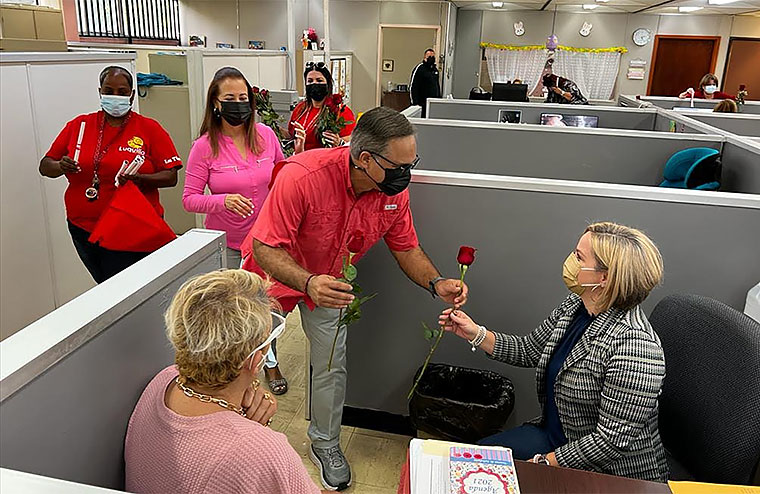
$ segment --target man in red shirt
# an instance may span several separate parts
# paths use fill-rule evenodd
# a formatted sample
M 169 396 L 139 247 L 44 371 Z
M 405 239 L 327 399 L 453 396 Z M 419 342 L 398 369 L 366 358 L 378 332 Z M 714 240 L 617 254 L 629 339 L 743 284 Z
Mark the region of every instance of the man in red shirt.
M 312 388 L 311 421 L 308 434 L 311 441 L 310 456 L 320 470 L 323 485 L 330 490 L 346 489 L 351 483 L 350 468 L 340 448 L 340 428 L 346 388 L 346 330 L 339 333 L 331 372 L 327 368 L 341 308 L 345 308 L 353 299 L 350 285 L 340 282 L 343 257 L 348 255 L 347 241 L 358 233 L 364 234 L 365 243 L 353 259 L 357 262 L 380 238 L 384 239 L 400 267 L 411 280 L 448 303 L 461 306 L 467 299 L 467 286 L 460 288 L 458 279 L 444 279 L 420 246 L 413 223 L 407 187 L 411 177 L 411 170 L 419 161 L 413 127 L 402 114 L 381 106 L 368 112 L 359 119 L 349 147 L 308 151 L 291 157 L 275 178 L 272 189 L 254 226 L 242 245 L 243 267 L 263 275 L 268 273 L 276 282 L 272 293 L 288 313 L 298 304 L 304 330 L 311 343 Z

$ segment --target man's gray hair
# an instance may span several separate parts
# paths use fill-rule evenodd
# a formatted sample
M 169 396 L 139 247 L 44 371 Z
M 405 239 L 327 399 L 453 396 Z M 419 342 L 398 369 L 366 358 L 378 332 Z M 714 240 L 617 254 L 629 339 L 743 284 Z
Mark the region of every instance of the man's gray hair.
M 390 141 L 394 139 L 411 136 L 415 134 L 413 126 L 403 114 L 386 107 L 377 107 L 363 114 L 352 133 L 350 144 L 351 156 L 356 160 L 363 151 L 379 154 L 384 154 Z

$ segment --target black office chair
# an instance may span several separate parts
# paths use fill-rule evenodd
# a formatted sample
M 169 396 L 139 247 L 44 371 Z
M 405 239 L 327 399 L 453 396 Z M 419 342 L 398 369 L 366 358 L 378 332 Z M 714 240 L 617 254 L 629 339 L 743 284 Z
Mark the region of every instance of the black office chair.
M 667 451 L 672 480 L 695 480 L 705 482 L 748 485 L 760 483 L 760 324 L 744 314 L 716 300 L 698 295 L 677 294 L 666 297 L 657 304 L 649 319 L 661 340 L 666 360 L 666 374 L 659 402 L 659 426 L 661 438 Z

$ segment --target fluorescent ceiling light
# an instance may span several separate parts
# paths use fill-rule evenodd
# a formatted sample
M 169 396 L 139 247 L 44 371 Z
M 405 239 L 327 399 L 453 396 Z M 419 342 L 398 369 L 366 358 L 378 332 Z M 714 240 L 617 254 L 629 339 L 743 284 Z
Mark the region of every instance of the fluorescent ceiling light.
M 596 0 L 596 2 L 601 3 L 606 3 L 610 1 L 611 0 Z M 736 0 L 731 0 L 734 1 Z
M 492 4 L 493 8 L 502 8 L 504 4 L 504 2 L 502 1 L 493 1 Z
M 721 5 L 733 3 L 740 0 L 708 0 L 708 4 L 711 5 Z
M 599 5 L 595 4 L 583 4 L 583 9 L 586 10 L 593 10 L 599 7 Z
M 703 9 L 703 7 L 699 6 L 683 6 L 678 8 L 679 12 L 684 13 L 686 13 L 698 11 Z

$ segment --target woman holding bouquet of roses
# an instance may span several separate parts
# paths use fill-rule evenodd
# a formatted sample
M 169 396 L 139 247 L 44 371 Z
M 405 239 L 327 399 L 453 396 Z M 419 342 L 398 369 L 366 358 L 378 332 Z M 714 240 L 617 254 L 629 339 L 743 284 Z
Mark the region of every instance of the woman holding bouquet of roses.
M 337 105 L 337 117 L 342 119 L 345 124 L 341 130 L 337 132 L 328 131 L 322 132 L 318 130 L 320 119 L 325 117 L 325 112 L 336 111 L 336 108 L 325 104 L 328 99 L 333 102 L 333 82 L 330 72 L 323 62 L 315 63 L 306 63 L 306 69 L 304 73 L 305 91 L 305 100 L 299 103 L 292 113 L 288 128 L 290 134 L 295 140 L 295 152 L 299 153 L 311 149 L 326 147 L 339 147 L 350 141 L 350 136 L 355 126 L 356 119 L 349 107 L 341 103 Z

